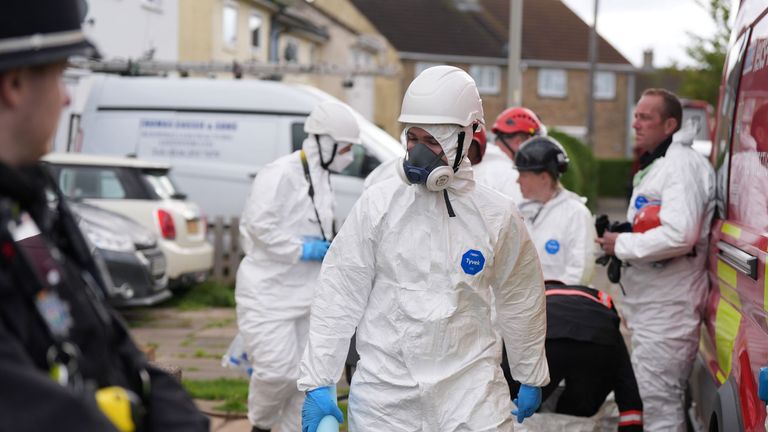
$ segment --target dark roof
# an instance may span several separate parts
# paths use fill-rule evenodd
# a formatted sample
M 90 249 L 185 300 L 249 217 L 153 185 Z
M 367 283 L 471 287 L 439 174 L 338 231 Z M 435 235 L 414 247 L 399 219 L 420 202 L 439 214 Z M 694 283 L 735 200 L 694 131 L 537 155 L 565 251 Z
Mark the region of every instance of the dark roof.
M 476 0 L 482 6 L 480 11 L 461 11 L 457 9 L 455 0 L 351 0 L 354 5 L 367 17 L 398 51 L 435 54 L 505 58 L 508 34 L 509 0 Z M 588 61 L 589 26 L 583 21 L 560 0 L 524 0 L 522 59 L 541 60 L 584 62 Z M 625 64 L 631 63 L 603 38 L 598 37 L 598 61 L 602 63 Z
M 316 25 L 310 21 L 295 13 L 289 9 L 284 9 L 273 16 L 278 23 L 283 25 L 289 30 L 303 33 L 305 36 L 316 39 L 319 41 L 328 41 L 329 35 L 327 30 Z
M 484 30 L 478 31 L 474 14 L 457 10 L 454 5 L 454 0 L 352 0 L 353 4 L 364 14 L 385 38 L 399 51 L 454 55 L 469 55 L 491 57 L 501 56 L 499 41 L 493 33 Z

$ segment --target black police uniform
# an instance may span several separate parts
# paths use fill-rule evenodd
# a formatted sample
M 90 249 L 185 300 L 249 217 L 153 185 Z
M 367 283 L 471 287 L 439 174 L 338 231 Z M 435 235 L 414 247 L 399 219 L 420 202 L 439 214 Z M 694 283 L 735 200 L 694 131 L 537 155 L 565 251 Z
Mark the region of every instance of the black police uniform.
M 565 380 L 565 388 L 557 402 L 556 413 L 587 417 L 595 415 L 612 390 L 620 412 L 619 431 L 626 432 L 642 431 L 642 403 L 627 349 L 619 329 L 620 319 L 609 295 L 588 287 L 551 284 L 546 286 L 547 318 L 546 352 L 550 375 L 550 383 L 542 389 L 542 400 L 546 400 L 557 388 L 561 381 Z M 516 395 L 520 385 L 512 379 L 505 354 L 502 365 L 512 395 Z
M 52 196 L 52 183 L 43 167 L 16 169 L 0 164 L 0 431 L 117 431 L 95 402 L 96 390 L 117 385 L 135 395 L 132 413 L 137 431 L 209 431 L 208 419 L 197 410 L 190 398 L 174 378 L 149 365 L 145 357 L 131 340 L 125 325 L 105 301 L 100 274 L 84 240 L 65 204 Z

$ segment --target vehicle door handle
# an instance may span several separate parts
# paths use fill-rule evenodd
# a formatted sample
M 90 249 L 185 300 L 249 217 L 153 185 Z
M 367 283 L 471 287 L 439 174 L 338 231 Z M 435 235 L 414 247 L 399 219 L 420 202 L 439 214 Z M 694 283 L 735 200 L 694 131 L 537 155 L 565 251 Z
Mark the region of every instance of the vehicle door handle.
M 717 255 L 721 260 L 738 271 L 748 276 L 754 280 L 757 280 L 757 257 L 754 256 L 722 240 L 717 242 L 717 247 L 719 251 Z

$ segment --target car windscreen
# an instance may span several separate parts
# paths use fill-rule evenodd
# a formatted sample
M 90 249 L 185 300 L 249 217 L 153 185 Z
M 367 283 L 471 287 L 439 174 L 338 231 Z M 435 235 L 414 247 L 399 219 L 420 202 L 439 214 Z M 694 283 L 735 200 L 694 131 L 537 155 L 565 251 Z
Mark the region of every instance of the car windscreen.
M 157 195 L 160 199 L 185 199 L 186 195 L 180 191 L 170 176 L 167 170 L 146 169 L 142 171 L 142 177 L 147 183 L 152 192 Z
M 148 195 L 146 190 L 127 168 L 111 166 L 95 166 L 50 164 L 49 166 L 58 185 L 64 195 L 74 200 L 89 199 L 152 199 Z

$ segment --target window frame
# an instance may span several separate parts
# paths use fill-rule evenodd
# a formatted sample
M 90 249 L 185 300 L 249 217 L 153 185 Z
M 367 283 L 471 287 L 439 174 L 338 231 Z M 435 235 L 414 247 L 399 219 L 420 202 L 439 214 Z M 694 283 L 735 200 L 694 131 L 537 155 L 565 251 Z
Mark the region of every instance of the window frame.
M 238 32 L 239 8 L 236 3 L 229 1 L 225 1 L 222 7 L 222 33 L 221 33 L 223 44 L 226 48 L 232 49 L 236 49 L 238 44 Z M 234 27 L 233 40 L 228 40 L 227 27 L 227 9 L 234 11 Z
M 469 73 L 472 76 L 476 83 L 480 94 L 491 94 L 496 95 L 500 93 L 501 87 L 501 67 L 494 65 L 471 65 Z M 490 83 L 485 82 L 484 78 L 488 77 L 487 73 L 492 72 Z
M 617 90 L 617 77 L 615 72 L 611 71 L 596 71 L 594 77 L 594 93 L 593 95 L 595 100 L 613 100 L 616 98 Z M 602 92 L 598 83 L 600 82 L 600 77 L 611 77 L 611 86 L 610 91 Z
M 568 72 L 566 69 L 558 68 L 539 68 L 537 75 L 537 93 L 540 98 L 550 98 L 565 99 L 568 95 Z M 562 74 L 563 86 L 562 90 L 555 91 L 545 87 L 544 75 L 549 74 L 553 74 L 555 73 Z
M 265 22 L 265 18 L 263 13 L 256 9 L 252 9 L 250 13 L 248 22 L 249 34 L 249 44 L 252 51 L 256 52 L 261 50 L 263 45 L 263 35 L 262 35 Z M 260 20 L 260 24 L 256 30 L 257 36 L 257 44 L 254 45 L 253 41 L 254 39 L 254 30 L 252 27 L 252 19 L 256 17 Z

